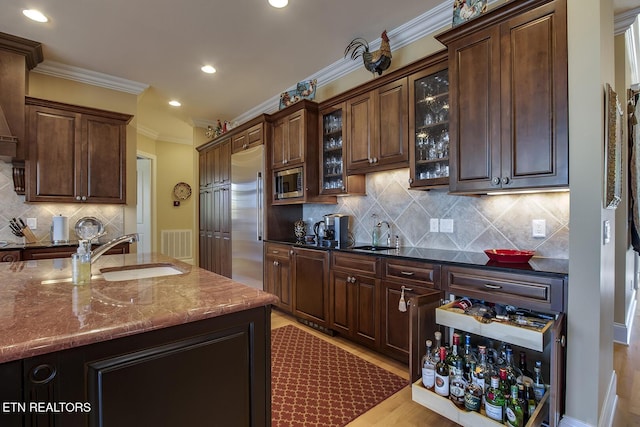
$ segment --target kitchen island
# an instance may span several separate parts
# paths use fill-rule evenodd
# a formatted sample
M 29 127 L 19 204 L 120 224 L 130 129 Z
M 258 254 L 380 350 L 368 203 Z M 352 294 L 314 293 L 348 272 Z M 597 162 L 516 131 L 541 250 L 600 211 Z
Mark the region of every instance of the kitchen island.
M 0 264 L 0 402 L 0 425 L 126 426 L 223 425 L 227 426 L 270 425 L 270 310 L 277 297 L 165 256 L 153 254 L 104 255 L 93 264 L 91 284 L 75 286 L 71 284 L 71 259 L 27 261 Z M 101 272 L 109 270 L 123 271 L 140 266 L 170 267 L 176 274 L 157 277 L 107 281 Z

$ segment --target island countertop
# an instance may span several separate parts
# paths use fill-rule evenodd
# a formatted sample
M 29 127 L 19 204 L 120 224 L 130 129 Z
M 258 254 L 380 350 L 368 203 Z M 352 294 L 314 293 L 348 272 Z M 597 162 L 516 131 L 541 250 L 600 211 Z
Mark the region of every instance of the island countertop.
M 273 295 L 163 255 L 155 254 L 125 254 L 103 256 L 92 265 L 92 279 L 90 284 L 76 286 L 71 283 L 71 258 L 0 263 L 0 363 L 52 352 L 187 323 L 275 303 L 278 299 Z M 107 281 L 100 275 L 100 269 L 124 266 L 167 263 L 179 269 L 182 273 L 177 275 L 120 281 Z

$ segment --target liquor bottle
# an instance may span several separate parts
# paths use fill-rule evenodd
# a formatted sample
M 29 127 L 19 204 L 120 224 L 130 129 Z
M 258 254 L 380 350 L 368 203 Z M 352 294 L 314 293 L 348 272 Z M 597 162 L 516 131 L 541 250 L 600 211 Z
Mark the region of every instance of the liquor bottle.
M 442 335 L 443 334 L 439 331 L 434 332 L 435 345 L 433 348 L 432 359 L 436 364 L 440 359 L 440 351 Z
M 499 384 L 498 386 L 501 391 L 506 399 L 509 399 L 511 394 L 511 385 L 512 385 L 509 381 L 507 374 L 507 369 L 503 367 L 499 369 Z
M 472 375 L 472 381 L 476 384 L 482 388 L 483 394 L 488 383 L 485 386 L 485 381 L 490 379 L 489 367 L 487 365 L 487 361 L 486 346 L 478 346 L 478 362 Z
M 464 406 L 467 410 L 479 412 L 482 406 L 483 398 L 483 388 L 479 384 L 474 381 L 468 381 L 465 389 L 464 400 Z M 475 362 L 472 362 L 473 367 L 475 368 Z
M 496 376 L 491 376 L 490 384 L 485 394 L 485 412 L 486 416 L 501 423 L 503 422 L 505 399 L 503 392 L 499 389 L 500 379 Z
M 422 360 L 422 381 L 424 386 L 428 389 L 433 389 L 435 382 L 435 364 L 432 359 L 432 340 L 426 340 L 426 352 Z
M 536 409 L 537 405 L 534 392 L 533 390 L 531 381 L 525 379 L 524 388 L 524 398 L 527 402 L 527 410 L 529 417 L 532 417 Z
M 535 361 L 534 374 L 533 383 L 532 385 L 535 396 L 536 402 L 540 402 L 546 391 L 545 385 L 542 372 L 542 361 Z
M 457 359 L 462 361 L 462 357 L 459 353 L 460 335 L 454 332 L 453 337 L 453 343 L 450 349 L 450 351 L 446 357 L 446 361 L 449 368 L 450 376 L 452 378 L 455 371 L 455 366 Z
M 518 398 L 518 387 L 516 384 L 512 384 L 510 393 L 512 398 L 508 399 L 505 405 L 505 424 L 510 427 L 524 427 L 524 409 L 520 402 Z
M 515 366 L 513 358 L 513 351 L 510 346 L 506 348 L 504 368 L 507 370 L 507 377 L 509 384 L 509 386 L 513 384 L 517 384 L 518 378 L 522 376 L 520 369 Z
M 455 360 L 454 370 L 454 374 L 451 378 L 450 385 L 449 399 L 455 404 L 461 408 L 465 406 L 465 391 L 467 384 L 463 377 L 464 373 L 464 366 L 462 358 Z
M 526 354 L 524 351 L 520 351 L 519 356 L 519 366 L 518 366 L 524 377 L 529 377 L 524 379 L 532 379 L 534 375 L 528 368 L 527 365 L 527 359 Z M 524 380 L 521 382 L 524 383 Z
M 464 372 L 467 379 L 471 379 L 471 370 L 470 368 L 471 362 L 476 362 L 477 360 L 471 349 L 471 338 L 469 334 L 465 334 L 465 341 L 464 348 L 462 356 L 464 360 Z
M 439 360 L 436 365 L 435 380 L 435 392 L 441 396 L 448 397 L 449 393 L 449 369 L 446 363 L 446 347 L 440 347 L 440 356 Z

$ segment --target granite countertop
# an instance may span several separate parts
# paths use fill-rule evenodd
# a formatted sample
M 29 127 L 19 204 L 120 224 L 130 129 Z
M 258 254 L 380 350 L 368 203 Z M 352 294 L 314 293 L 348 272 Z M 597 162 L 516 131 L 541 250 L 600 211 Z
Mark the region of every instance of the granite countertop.
M 103 256 L 92 265 L 93 276 L 90 284 L 74 286 L 71 282 L 71 259 L 58 259 L 0 263 L 0 356 L 0 363 L 187 323 L 275 303 L 278 297 L 205 270 L 159 254 L 125 254 Z M 134 280 L 108 282 L 99 274 L 101 268 L 144 264 L 169 263 L 184 273 L 176 275 Z
M 548 258 L 534 257 L 527 263 L 522 264 L 500 263 L 489 260 L 486 254 L 482 252 L 473 252 L 433 249 L 417 247 L 400 247 L 399 249 L 377 250 L 354 249 L 355 247 L 369 245 L 365 243 L 357 243 L 348 248 L 333 248 L 316 244 L 301 243 L 294 240 L 266 240 L 270 242 L 289 244 L 299 247 L 314 249 L 356 253 L 418 261 L 483 268 L 493 270 L 540 274 L 561 275 L 568 275 L 568 268 L 569 260 Z

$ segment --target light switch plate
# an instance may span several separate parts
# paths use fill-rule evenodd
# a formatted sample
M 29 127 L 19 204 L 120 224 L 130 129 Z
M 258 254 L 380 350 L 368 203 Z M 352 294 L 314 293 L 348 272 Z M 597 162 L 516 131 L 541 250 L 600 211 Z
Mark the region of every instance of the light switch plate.
M 542 238 L 546 237 L 546 221 L 543 219 L 536 219 L 532 220 L 532 237 L 536 238 Z
M 430 232 L 439 232 L 439 219 L 437 218 L 431 218 L 430 221 Z
M 444 233 L 453 233 L 453 229 L 454 223 L 453 219 L 440 219 L 440 231 Z
M 31 229 L 33 230 L 37 229 L 37 218 L 27 218 L 26 221 L 27 226 Z

